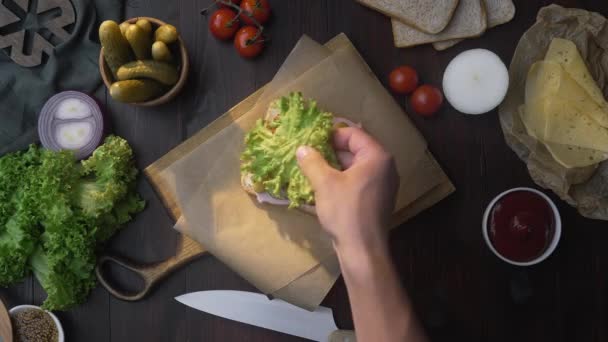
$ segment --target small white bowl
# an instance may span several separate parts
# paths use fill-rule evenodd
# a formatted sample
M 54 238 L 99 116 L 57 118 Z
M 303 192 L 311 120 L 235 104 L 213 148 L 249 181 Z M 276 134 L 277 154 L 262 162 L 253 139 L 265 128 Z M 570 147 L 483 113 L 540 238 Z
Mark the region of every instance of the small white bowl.
M 64 333 L 62 326 L 59 320 L 52 312 L 44 310 L 38 306 L 30 305 L 21 305 L 13 307 L 9 310 L 9 314 L 11 317 L 18 312 L 22 311 L 26 309 L 36 309 L 41 310 L 45 312 L 50 315 L 54 322 L 58 333 L 58 342 L 65 342 Z
M 498 195 L 488 206 L 483 217 L 482 232 L 486 244 L 495 255 L 502 260 L 510 264 L 518 266 L 529 266 L 537 264 L 548 258 L 556 249 L 560 239 L 562 231 L 562 224 L 559 212 L 553 201 L 543 193 L 535 189 L 523 187 L 519 187 L 504 192 Z M 554 215 L 554 221 L 555 223 L 554 232 L 551 243 L 549 245 L 541 255 L 535 259 L 524 262 L 519 262 L 508 259 L 499 253 L 494 247 L 489 237 L 487 226 L 489 216 L 493 208 L 498 201 L 506 195 L 517 191 L 525 191 L 534 193 L 544 199 L 549 205 Z

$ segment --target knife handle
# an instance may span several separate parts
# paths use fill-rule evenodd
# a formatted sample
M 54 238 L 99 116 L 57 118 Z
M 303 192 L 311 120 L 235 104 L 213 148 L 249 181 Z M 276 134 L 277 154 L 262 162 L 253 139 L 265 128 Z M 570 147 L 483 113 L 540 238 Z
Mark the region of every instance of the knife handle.
M 356 336 L 354 331 L 350 330 L 336 330 L 331 334 L 329 338 L 329 342 L 356 342 Z

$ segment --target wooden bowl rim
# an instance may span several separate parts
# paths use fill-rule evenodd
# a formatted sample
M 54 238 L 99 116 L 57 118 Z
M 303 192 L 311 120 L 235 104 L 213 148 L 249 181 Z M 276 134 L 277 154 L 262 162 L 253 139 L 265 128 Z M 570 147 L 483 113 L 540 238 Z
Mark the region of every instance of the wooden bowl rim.
M 185 45 L 181 37 L 178 32 L 179 49 L 180 53 L 181 69 L 178 81 L 171 89 L 159 97 L 145 102 L 129 103 L 128 104 L 145 107 L 150 107 L 160 105 L 168 102 L 171 100 L 181 91 L 185 84 L 189 70 L 189 59 Z M 108 91 L 112 83 L 108 77 L 109 71 L 107 68 L 103 53 L 103 48 L 101 48 L 99 56 L 99 68 L 102 79 Z M 135 17 L 128 19 L 123 22 L 128 22 L 132 24 L 141 19 L 145 19 L 158 26 L 168 24 L 163 21 L 155 18 L 142 16 L 143 17 Z

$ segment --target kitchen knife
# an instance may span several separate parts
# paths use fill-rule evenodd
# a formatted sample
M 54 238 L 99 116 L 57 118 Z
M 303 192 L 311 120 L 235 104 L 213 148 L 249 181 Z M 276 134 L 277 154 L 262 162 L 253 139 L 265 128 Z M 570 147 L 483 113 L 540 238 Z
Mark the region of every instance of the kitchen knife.
M 175 298 L 179 302 L 198 310 L 224 318 L 264 328 L 320 342 L 356 342 L 354 331 L 338 330 L 334 320 L 332 310 L 325 307 L 320 307 L 313 312 L 305 310 L 278 299 L 270 300 L 262 294 L 241 291 L 219 290 L 213 291 L 203 291 L 186 294 Z

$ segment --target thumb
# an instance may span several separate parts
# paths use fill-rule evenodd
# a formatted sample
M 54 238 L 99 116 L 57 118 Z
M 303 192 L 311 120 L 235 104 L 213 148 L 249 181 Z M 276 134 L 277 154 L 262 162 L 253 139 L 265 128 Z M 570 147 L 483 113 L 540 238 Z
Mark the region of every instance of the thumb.
M 305 176 L 308 178 L 314 190 L 322 187 L 325 182 L 332 176 L 335 171 L 327 162 L 321 154 L 314 148 L 307 146 L 300 146 L 296 151 L 296 155 L 300 168 Z

